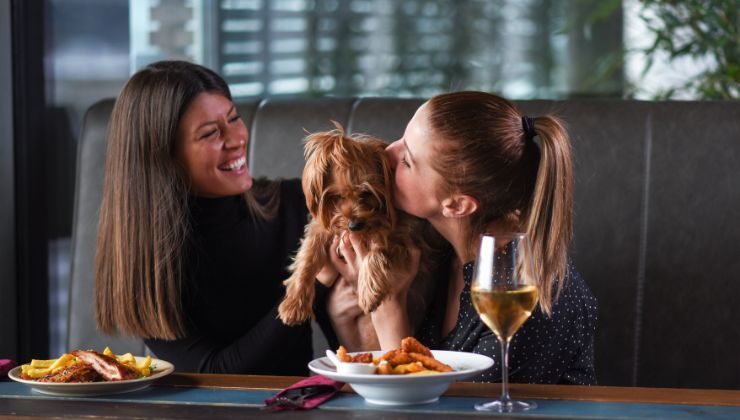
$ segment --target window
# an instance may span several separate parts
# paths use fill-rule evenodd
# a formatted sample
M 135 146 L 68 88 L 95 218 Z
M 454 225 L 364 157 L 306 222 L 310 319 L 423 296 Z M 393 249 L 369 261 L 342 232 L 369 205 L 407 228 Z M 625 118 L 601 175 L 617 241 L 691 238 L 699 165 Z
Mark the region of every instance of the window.
M 150 62 L 167 58 L 181 58 L 195 61 L 215 69 L 227 79 L 236 97 L 287 95 L 323 96 L 332 95 L 428 96 L 442 91 L 465 89 L 496 91 L 513 98 L 554 98 L 577 94 L 621 94 L 621 74 L 606 79 L 605 83 L 584 86 L 577 77 L 568 77 L 579 62 L 569 58 L 575 54 L 587 61 L 610 51 L 621 52 L 621 13 L 617 9 L 606 26 L 601 24 L 598 35 L 611 34 L 597 39 L 566 33 L 560 29 L 567 26 L 565 1 L 409 0 L 288 0 L 162 1 L 149 0 L 131 2 L 132 71 Z M 567 47 L 577 41 L 592 48 L 575 50 Z M 592 67 L 589 62 L 584 70 L 592 74 Z

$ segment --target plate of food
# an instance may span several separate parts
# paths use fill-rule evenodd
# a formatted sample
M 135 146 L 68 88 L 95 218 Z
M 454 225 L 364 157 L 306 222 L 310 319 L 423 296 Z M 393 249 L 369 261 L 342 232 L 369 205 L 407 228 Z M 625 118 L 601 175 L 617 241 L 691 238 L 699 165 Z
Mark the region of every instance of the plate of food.
M 437 401 L 440 395 L 446 391 L 451 383 L 460 380 L 471 379 L 492 366 L 494 362 L 489 356 L 472 353 L 451 351 L 429 350 L 412 337 L 402 340 L 401 348 L 386 352 L 378 351 L 359 353 L 347 353 L 342 346 L 338 350 L 336 356 L 339 360 L 332 361 L 333 357 L 316 358 L 307 365 L 311 371 L 337 381 L 346 382 L 369 403 L 380 405 L 402 405 L 423 404 Z M 354 364 L 365 366 L 352 366 Z
M 123 393 L 136 391 L 147 387 L 157 380 L 174 372 L 174 364 L 149 357 L 134 356 L 130 353 L 122 355 L 115 355 L 107 348 L 101 353 L 91 350 L 74 350 L 56 359 L 46 360 L 33 360 L 29 363 L 12 369 L 7 375 L 10 379 L 29 386 L 36 392 L 58 396 L 94 396 Z

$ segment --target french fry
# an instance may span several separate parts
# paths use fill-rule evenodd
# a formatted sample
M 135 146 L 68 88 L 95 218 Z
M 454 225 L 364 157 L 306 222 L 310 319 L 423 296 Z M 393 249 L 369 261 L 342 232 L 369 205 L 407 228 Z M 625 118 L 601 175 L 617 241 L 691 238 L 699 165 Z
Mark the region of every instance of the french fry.
M 136 360 L 134 356 L 130 353 L 126 353 L 126 354 L 114 357 L 118 360 L 117 361 L 123 364 L 131 366 L 136 364 Z
M 417 373 L 426 370 L 422 364 L 418 362 L 411 362 L 413 363 L 401 364 L 393 367 L 392 372 L 394 374 L 406 374 Z
M 76 363 L 76 358 L 72 355 L 66 353 L 59 358 L 49 367 L 50 373 L 54 374 L 55 373 L 62 369 L 72 365 L 72 364 Z
M 110 357 L 114 357 L 115 358 L 116 356 L 108 346 L 104 349 L 102 354 Z
M 376 374 L 386 375 L 393 374 L 393 367 L 387 361 L 383 360 L 377 365 Z
M 142 376 L 147 377 L 151 375 L 151 366 L 152 360 L 151 356 L 147 356 L 145 360 L 140 364 L 136 364 L 135 367 L 141 374 Z
M 31 363 L 27 366 L 29 366 L 33 368 L 47 368 L 51 366 L 57 359 L 43 360 L 36 359 L 32 359 Z
M 36 379 L 52 374 L 56 373 L 61 370 L 74 364 L 77 362 L 75 357 L 69 354 L 65 354 L 58 358 L 46 360 L 34 359 L 28 364 L 22 365 L 21 370 L 22 374 L 31 378 Z
M 38 369 L 32 368 L 27 369 L 29 370 L 23 371 L 23 374 L 33 379 L 37 379 L 45 376 L 49 374 L 49 372 L 50 372 L 48 368 Z

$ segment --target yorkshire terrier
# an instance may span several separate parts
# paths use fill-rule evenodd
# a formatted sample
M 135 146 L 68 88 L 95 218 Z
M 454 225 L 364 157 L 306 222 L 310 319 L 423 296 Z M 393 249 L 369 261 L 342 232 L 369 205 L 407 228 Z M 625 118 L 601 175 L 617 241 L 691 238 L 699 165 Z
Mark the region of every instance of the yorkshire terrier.
M 359 307 L 367 314 L 373 311 L 390 291 L 392 273 L 402 271 L 411 259 L 407 244 L 417 220 L 395 209 L 392 196 L 392 168 L 385 152 L 386 143 L 378 139 L 362 135 L 347 135 L 338 123 L 334 122 L 335 130 L 311 134 L 305 139 L 304 154 L 306 161 L 302 179 L 302 185 L 311 218 L 295 258 L 289 269 L 292 274 L 285 282 L 286 294 L 278 309 L 280 319 L 287 325 L 296 325 L 313 318 L 314 284 L 316 276 L 325 264 L 331 264 L 329 253 L 338 251 L 329 248 L 335 235 L 341 237 L 347 230 L 359 233 L 369 253 L 359 270 L 357 289 Z

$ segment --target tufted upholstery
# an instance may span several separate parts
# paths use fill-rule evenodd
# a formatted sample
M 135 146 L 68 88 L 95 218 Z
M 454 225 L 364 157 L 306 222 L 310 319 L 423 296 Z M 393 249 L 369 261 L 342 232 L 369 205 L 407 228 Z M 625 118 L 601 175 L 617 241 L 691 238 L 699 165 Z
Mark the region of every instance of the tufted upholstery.
M 600 316 L 596 347 L 597 376 L 600 384 L 669 387 L 740 388 L 740 319 L 733 310 L 740 295 L 740 114 L 740 102 L 644 102 L 615 100 L 575 101 L 527 101 L 517 103 L 527 114 L 537 115 L 550 110 L 565 119 L 573 140 L 576 162 L 575 237 L 571 256 L 600 302 Z M 276 99 L 239 102 L 238 109 L 250 129 L 249 163 L 254 176 L 300 177 L 303 164 L 301 141 L 306 132 L 331 128 L 330 120 L 336 120 L 352 132 L 364 132 L 390 140 L 399 138 L 421 100 L 372 98 L 353 99 L 331 98 L 327 99 Z M 99 348 L 106 344 L 120 351 L 144 352 L 139 340 L 102 337 L 96 332 L 92 313 L 95 234 L 102 187 L 106 124 L 114 101 L 106 99 L 92 106 L 86 115 L 79 144 L 74 219 L 69 348 Z

